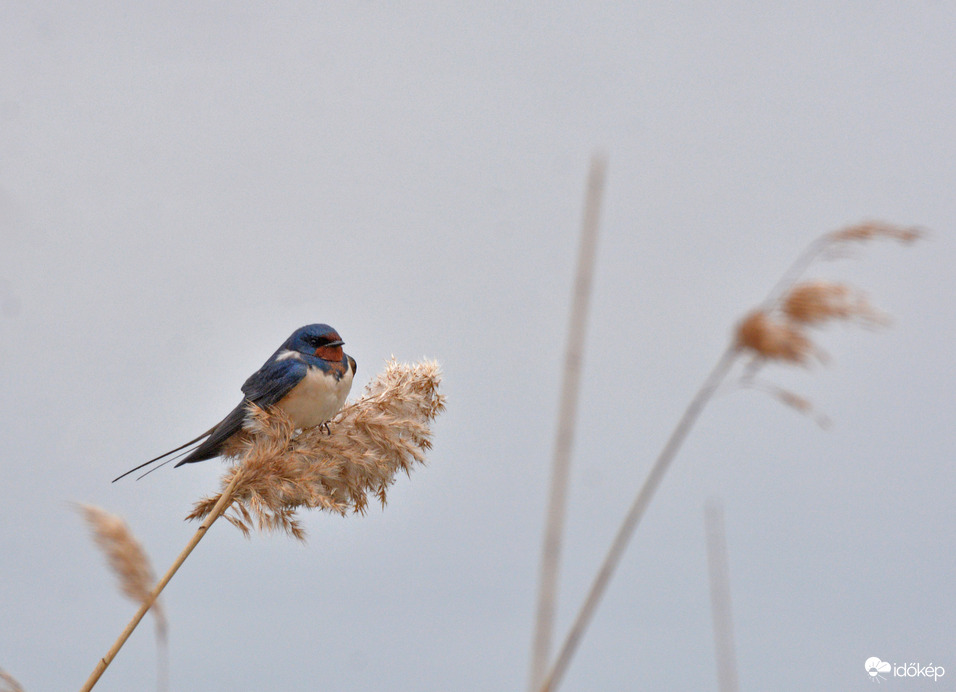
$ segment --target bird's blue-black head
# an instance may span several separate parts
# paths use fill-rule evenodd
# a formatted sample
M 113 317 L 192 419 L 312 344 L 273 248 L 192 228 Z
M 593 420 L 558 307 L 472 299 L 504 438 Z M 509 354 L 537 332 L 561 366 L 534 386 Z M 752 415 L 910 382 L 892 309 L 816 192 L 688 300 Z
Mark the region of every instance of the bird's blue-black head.
M 344 343 L 335 329 L 325 324 L 312 324 L 297 329 L 289 338 L 283 346 L 290 351 L 295 351 L 308 356 L 316 357 L 329 362 L 342 362 L 344 355 L 342 347 Z

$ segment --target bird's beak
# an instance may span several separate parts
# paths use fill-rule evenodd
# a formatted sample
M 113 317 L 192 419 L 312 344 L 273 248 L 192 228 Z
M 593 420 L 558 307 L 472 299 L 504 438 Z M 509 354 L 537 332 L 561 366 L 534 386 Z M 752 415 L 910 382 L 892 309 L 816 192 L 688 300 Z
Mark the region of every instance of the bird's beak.
M 328 347 L 336 347 L 343 346 L 345 342 L 342 340 L 338 340 L 336 341 L 332 341 L 325 345 Z

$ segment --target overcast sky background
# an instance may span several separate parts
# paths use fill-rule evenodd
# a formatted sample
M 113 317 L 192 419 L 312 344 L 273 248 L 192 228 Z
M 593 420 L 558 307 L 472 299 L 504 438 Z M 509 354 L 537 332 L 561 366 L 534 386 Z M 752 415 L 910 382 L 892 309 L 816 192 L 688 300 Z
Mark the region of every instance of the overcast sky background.
M 231 525 L 217 524 L 167 588 L 173 690 L 522 690 L 526 684 L 552 441 L 586 172 L 592 151 L 605 150 L 609 164 L 572 476 L 557 637 L 564 635 L 617 526 L 677 418 L 726 344 L 734 325 L 815 235 L 869 217 L 929 228 L 931 239 L 912 248 L 878 243 L 813 272 L 854 282 L 896 318 L 891 329 L 829 328 L 818 340 L 832 360 L 809 371 L 769 370 L 766 375 L 812 400 L 835 424 L 827 431 L 764 395 L 747 391 L 722 396 L 708 409 L 659 490 L 566 677 L 566 690 L 716 689 L 705 558 L 704 502 L 716 496 L 724 505 L 742 690 L 869 689 L 865 658 L 946 666 L 943 681 L 889 680 L 894 689 L 956 689 L 956 564 L 953 328 L 956 287 L 956 4 L 867 2 L 535 4 L 235 3 L 2 3 L 0 16 L 0 663 L 30 691 L 77 689 L 132 615 L 70 501 L 92 502 L 124 516 L 163 573 L 196 529 L 182 520 L 195 500 L 215 488 L 222 464 L 212 461 L 110 485 L 115 475 L 204 431 L 238 403 L 242 383 L 298 325 L 325 321 L 340 330 L 359 366 L 355 394 L 392 354 L 404 361 L 433 356 L 443 364 L 448 411 L 439 419 L 429 465 L 395 484 L 388 507 L 362 517 L 306 516 L 307 546 L 280 535 L 243 538 Z M 137 630 L 96 689 L 154 690 L 155 648 L 150 626 Z

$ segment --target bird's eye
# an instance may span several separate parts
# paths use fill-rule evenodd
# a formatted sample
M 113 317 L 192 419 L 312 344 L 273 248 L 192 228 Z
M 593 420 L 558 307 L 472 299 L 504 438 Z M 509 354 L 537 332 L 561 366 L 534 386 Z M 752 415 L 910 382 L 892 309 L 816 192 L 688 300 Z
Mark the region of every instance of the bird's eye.
M 303 339 L 310 349 L 319 349 L 329 344 L 332 340 L 331 338 L 325 335 L 309 335 Z

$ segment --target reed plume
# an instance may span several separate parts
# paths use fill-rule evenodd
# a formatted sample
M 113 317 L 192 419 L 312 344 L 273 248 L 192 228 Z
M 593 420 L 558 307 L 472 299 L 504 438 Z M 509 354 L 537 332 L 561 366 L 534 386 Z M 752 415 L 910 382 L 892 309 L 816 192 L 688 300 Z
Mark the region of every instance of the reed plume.
M 121 517 L 89 504 L 80 504 L 79 508 L 91 529 L 95 543 L 105 554 L 111 569 L 118 579 L 121 591 L 129 598 L 140 605 L 147 599 L 155 581 L 154 573 L 149 560 L 142 546 L 132 533 L 126 523 Z M 158 602 L 153 606 L 153 613 L 159 627 L 164 630 L 166 625 L 164 612 Z
M 795 272 L 792 267 L 786 278 L 763 304 L 748 314 L 736 327 L 733 348 L 740 355 L 748 355 L 752 358 L 735 384 L 740 387 L 762 390 L 794 410 L 811 416 L 823 427 L 830 425 L 827 416 L 815 413 L 810 401 L 774 384 L 760 381 L 755 377 L 763 365 L 774 362 L 786 365 L 807 365 L 814 359 L 825 363 L 827 354 L 813 342 L 811 331 L 833 322 L 854 322 L 866 327 L 884 326 L 890 323 L 888 315 L 872 306 L 862 292 L 844 283 L 821 279 L 800 281 L 798 276 L 818 258 L 843 257 L 850 245 L 880 239 L 890 239 L 906 244 L 914 242 L 923 234 L 919 229 L 896 226 L 882 222 L 868 221 L 825 234 L 817 239 L 794 265 L 799 271 Z
M 887 315 L 871 306 L 864 294 L 845 284 L 819 279 L 797 283 L 784 297 L 780 311 L 793 323 L 811 326 L 821 325 L 832 320 L 856 320 L 862 324 L 875 326 L 888 324 L 889 320 Z
M 831 244 L 862 242 L 878 239 L 892 239 L 904 244 L 911 244 L 920 239 L 925 235 L 922 229 L 915 227 L 907 227 L 876 220 L 865 220 L 859 223 L 842 228 L 832 232 L 823 237 L 826 243 Z
M 736 347 L 764 360 L 806 365 L 812 355 L 823 361 L 826 357 L 813 343 L 807 330 L 835 321 L 856 321 L 867 326 L 877 326 L 889 323 L 886 315 L 872 306 L 862 293 L 843 283 L 817 279 L 793 284 L 771 308 L 759 308 L 748 314 L 738 325 L 736 332 Z
M 118 579 L 121 592 L 140 606 L 149 602 L 154 585 L 155 577 L 150 561 L 141 544 L 135 537 L 124 520 L 119 516 L 93 505 L 79 503 L 79 507 L 93 534 L 94 541 L 106 556 L 111 569 Z M 155 621 L 158 655 L 158 683 L 160 691 L 166 688 L 168 675 L 167 622 L 163 608 L 158 600 L 151 605 Z
M 392 358 L 382 373 L 367 386 L 362 398 L 345 406 L 327 427 L 321 426 L 296 433 L 292 423 L 281 410 L 252 407 L 241 439 L 226 452 L 235 462 L 220 481 L 225 489 L 239 472 L 242 476 L 233 491 L 233 504 L 225 517 L 248 536 L 254 527 L 262 531 L 282 531 L 302 541 L 306 535 L 296 514 L 299 508 L 325 510 L 342 515 L 366 512 L 370 494 L 385 506 L 387 490 L 399 472 L 409 474 L 415 465 L 425 463 L 425 453 L 431 446 L 430 422 L 444 409 L 444 396 L 438 393 L 441 372 L 437 363 L 431 360 L 413 365 L 399 364 Z M 199 500 L 187 519 L 203 519 L 221 498 L 221 493 Z
M 739 349 L 747 349 L 761 357 L 768 360 L 775 360 L 797 364 L 806 364 L 811 356 L 820 355 L 809 338 L 796 326 L 786 321 L 775 318 L 763 311 L 756 310 L 745 317 L 738 326 L 736 336 L 736 344 Z

